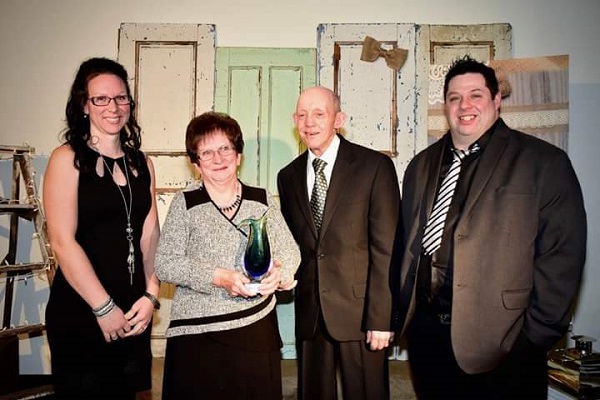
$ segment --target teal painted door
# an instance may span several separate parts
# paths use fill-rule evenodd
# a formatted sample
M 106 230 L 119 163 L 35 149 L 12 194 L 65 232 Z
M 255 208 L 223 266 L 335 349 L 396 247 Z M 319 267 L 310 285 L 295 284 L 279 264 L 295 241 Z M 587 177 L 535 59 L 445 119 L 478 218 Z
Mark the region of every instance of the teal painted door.
M 292 119 L 298 97 L 303 88 L 315 85 L 316 57 L 316 50 L 305 48 L 292 49 L 270 48 L 216 48 L 216 71 L 215 110 L 228 113 L 237 120 L 242 129 L 245 145 L 240 172 L 240 179 L 248 184 L 267 188 L 272 194 L 277 195 L 277 172 L 296 157 L 303 149 Z M 278 297 L 277 312 L 281 336 L 283 342 L 282 357 L 288 359 L 296 358 L 294 334 L 294 321 L 293 296 L 289 293 L 284 293 Z
M 315 65 L 316 53 L 315 49 L 230 48 L 217 48 L 216 65 L 215 110 L 228 113 L 239 122 L 243 132 L 245 145 L 242 164 L 240 170 L 240 178 L 248 184 L 265 187 L 273 194 L 277 194 L 276 181 L 277 172 L 300 153 L 300 140 L 295 130 L 292 117 L 297 99 L 302 89 L 315 84 Z

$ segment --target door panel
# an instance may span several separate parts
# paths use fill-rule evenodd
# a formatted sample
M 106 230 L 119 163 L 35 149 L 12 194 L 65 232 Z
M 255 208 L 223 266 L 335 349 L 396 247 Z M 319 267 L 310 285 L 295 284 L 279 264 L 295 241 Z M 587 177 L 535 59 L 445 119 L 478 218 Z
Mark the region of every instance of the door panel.
M 438 139 L 448 128 L 442 111 L 443 101 L 443 81 L 449 65 L 456 59 L 468 55 L 481 61 L 489 61 L 499 59 L 508 59 L 512 57 L 512 29 L 509 24 L 501 23 L 499 24 L 464 25 L 421 25 L 418 32 L 417 45 L 417 55 L 419 76 L 424 77 L 418 84 L 424 90 L 417 107 L 419 124 L 417 129 L 418 141 L 417 152 L 423 149 Z
M 318 80 L 321 85 L 331 88 L 341 97 L 342 107 L 349 117 L 343 132 L 349 140 L 383 152 L 391 156 L 396 166 L 400 182 L 406 166 L 413 156 L 428 145 L 428 117 L 429 65 L 440 60 L 451 60 L 467 51 L 488 57 L 510 58 L 511 48 L 511 27 L 507 24 L 471 25 L 454 26 L 383 23 L 385 24 L 321 24 L 318 29 Z M 387 67 L 383 58 L 372 63 L 362 62 L 360 58 L 363 39 L 368 35 L 381 42 L 384 51 L 395 47 L 410 50 L 405 63 L 397 73 Z
M 149 24 L 123 23 L 119 31 L 119 60 L 128 71 L 134 98 L 137 105 L 136 116 L 142 128 L 142 140 L 143 150 L 153 161 L 156 173 L 157 201 L 159 220 L 163 222 L 174 194 L 186 186 L 188 182 L 197 178 L 185 152 L 185 129 L 191 117 L 213 108 L 214 83 L 215 25 L 181 24 Z M 165 332 L 168 326 L 174 286 L 162 283 L 160 295 L 162 306 L 153 321 L 152 346 L 154 356 L 163 356 L 165 348 Z
M 277 173 L 303 150 L 293 122 L 293 115 L 298 97 L 303 88 L 315 85 L 315 49 L 229 48 L 218 48 L 216 56 L 217 71 L 215 101 L 215 109 L 229 114 L 239 122 L 243 133 L 245 144 L 242 164 L 240 168 L 240 179 L 248 184 L 267 188 L 272 194 L 277 195 Z M 277 313 L 280 332 L 283 343 L 282 357 L 286 359 L 296 359 L 294 327 L 295 321 L 293 298 L 292 292 L 278 293 Z
M 143 132 L 142 142 L 144 151 L 153 158 L 158 175 L 157 184 L 158 195 L 178 190 L 185 187 L 186 183 L 196 178 L 185 153 L 185 129 L 191 118 L 200 113 L 213 108 L 214 86 L 215 25 L 179 24 L 143 24 L 127 23 L 121 25 L 119 33 L 119 60 L 129 72 L 131 85 L 137 105 L 136 116 Z M 171 168 L 174 164 L 183 168 Z
M 296 101 L 303 88 L 314 85 L 315 81 L 315 49 L 227 48 L 218 48 L 216 57 L 217 71 L 217 80 L 215 98 L 215 109 L 229 114 L 239 122 L 244 135 L 245 146 L 242 164 L 240 170 L 240 178 L 248 184 L 265 187 L 273 194 L 277 194 L 276 177 L 279 170 L 299 154 L 301 147 L 299 137 L 295 131 L 292 116 L 295 110 Z
M 343 132 L 349 140 L 386 153 L 396 162 L 404 158 L 405 153 L 414 154 L 412 135 L 405 127 L 413 125 L 415 82 L 413 51 L 415 44 L 415 24 L 323 24 L 318 27 L 319 40 L 318 57 L 319 61 L 318 78 L 320 85 L 333 89 L 340 97 L 343 109 L 348 117 Z M 371 63 L 359 60 L 365 36 L 370 36 L 379 41 L 383 49 L 387 50 L 397 48 L 409 49 L 407 60 L 398 72 L 390 69 L 382 58 Z

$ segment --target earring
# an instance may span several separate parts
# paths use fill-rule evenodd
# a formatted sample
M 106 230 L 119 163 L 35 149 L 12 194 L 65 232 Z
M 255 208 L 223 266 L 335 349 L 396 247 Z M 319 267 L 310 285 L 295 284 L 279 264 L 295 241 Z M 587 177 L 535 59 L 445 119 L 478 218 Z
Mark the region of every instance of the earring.
M 84 119 L 87 119 L 88 118 L 88 114 L 86 113 L 84 113 Z

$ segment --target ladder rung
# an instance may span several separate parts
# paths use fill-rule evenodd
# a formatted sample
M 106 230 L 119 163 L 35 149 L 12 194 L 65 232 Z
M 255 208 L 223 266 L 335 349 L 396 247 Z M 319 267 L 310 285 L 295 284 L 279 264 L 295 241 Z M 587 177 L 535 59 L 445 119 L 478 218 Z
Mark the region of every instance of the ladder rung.
M 54 393 L 54 387 L 50 384 L 46 384 L 48 385 L 43 385 L 26 389 L 20 390 L 16 392 L 0 395 L 0 400 L 23 400 L 39 398 L 43 398 Z
M 24 325 L 12 328 L 7 328 L 0 330 L 0 339 L 1 339 L 27 333 L 34 333 L 43 331 L 45 328 L 45 324 L 41 323 L 40 324 Z
M 33 147 L 25 146 L 18 146 L 4 145 L 0 145 L 0 152 L 5 153 L 18 153 L 31 152 L 35 151 Z
M 30 263 L 12 264 L 0 265 L 0 273 L 4 273 L 17 271 L 22 273 L 25 272 L 44 269 L 50 265 L 46 262 L 39 262 L 35 263 Z
M 21 212 L 25 211 L 29 212 L 35 210 L 36 208 L 37 207 L 33 204 L 21 203 L 0 203 L 0 213 Z

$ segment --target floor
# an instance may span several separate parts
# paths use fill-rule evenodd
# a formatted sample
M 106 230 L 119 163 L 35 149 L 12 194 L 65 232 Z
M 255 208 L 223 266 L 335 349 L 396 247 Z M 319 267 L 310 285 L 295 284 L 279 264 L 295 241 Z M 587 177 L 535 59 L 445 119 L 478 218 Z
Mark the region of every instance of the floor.
M 390 382 L 391 400 L 415 400 L 416 398 L 412 389 L 407 361 L 390 361 Z M 282 360 L 282 367 L 283 395 L 283 400 L 292 400 L 296 399 L 296 360 Z M 152 371 L 152 400 L 161 400 L 162 376 L 163 372 L 164 358 L 154 358 Z

